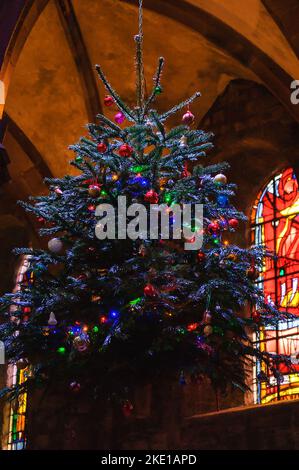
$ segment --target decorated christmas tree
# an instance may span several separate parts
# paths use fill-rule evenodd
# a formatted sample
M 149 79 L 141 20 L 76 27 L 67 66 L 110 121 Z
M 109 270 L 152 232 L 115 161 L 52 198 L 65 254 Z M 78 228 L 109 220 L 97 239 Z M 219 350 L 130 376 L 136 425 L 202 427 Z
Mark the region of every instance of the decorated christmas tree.
M 67 391 L 83 389 L 104 397 L 113 395 L 122 398 L 127 391 L 162 377 L 180 381 L 182 385 L 206 376 L 218 390 L 233 386 L 246 389 L 246 365 L 256 359 L 279 371 L 279 364 L 289 361 L 287 357 L 271 355 L 254 347 L 252 332 L 262 324 L 276 324 L 279 319 L 288 317 L 266 301 L 256 284 L 265 254 L 263 247 L 241 248 L 227 241 L 246 219 L 232 204 L 235 186 L 226 180 L 227 164 L 206 165 L 206 152 L 212 148 L 212 135 L 194 128 L 194 118 L 190 106 L 200 93 L 161 114 L 153 108 L 153 103 L 163 91 L 161 81 L 164 59 L 159 59 L 151 93 L 146 97 L 143 61 L 142 2 L 139 4 L 139 33 L 136 37 L 136 106 L 131 108 L 118 95 L 107 80 L 100 66 L 95 67 L 107 91 L 104 104 L 116 110 L 114 122 L 99 114 L 96 123 L 87 125 L 89 135 L 70 148 L 74 151 L 74 159 L 71 163 L 78 171 L 75 176 L 46 179 L 50 194 L 32 198 L 31 203 L 21 203 L 26 210 L 38 218 L 40 236 L 47 238 L 48 249 L 17 249 L 16 254 L 29 256 L 30 266 L 17 292 L 2 296 L 0 338 L 4 342 L 7 360 L 28 371 L 24 382 L 1 392 L 12 398 L 25 389 L 57 382 Z M 121 226 L 132 223 L 132 216 L 121 214 L 118 207 L 120 197 L 126 197 L 126 205 L 143 204 L 149 215 L 160 203 L 169 215 L 171 237 L 165 238 L 160 224 L 154 238 L 147 227 L 140 237 L 129 237 Z M 193 218 L 189 228 L 194 236 L 182 238 L 174 231 L 175 222 L 174 207 L 203 204 L 203 220 Z M 109 232 L 103 216 L 108 207 L 115 208 L 116 226 L 114 237 L 103 236 Z M 167 128 L 167 119 L 178 113 L 182 115 L 180 125 Z M 199 249 L 189 249 L 200 234 L 204 241 Z

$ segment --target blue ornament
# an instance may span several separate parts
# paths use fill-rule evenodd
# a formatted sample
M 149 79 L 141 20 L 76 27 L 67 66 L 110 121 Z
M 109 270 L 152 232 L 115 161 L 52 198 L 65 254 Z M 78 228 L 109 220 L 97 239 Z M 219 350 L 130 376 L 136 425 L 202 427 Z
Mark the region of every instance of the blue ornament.
M 218 195 L 217 199 L 217 203 L 220 207 L 224 208 L 228 206 L 229 202 L 229 198 L 225 195 Z

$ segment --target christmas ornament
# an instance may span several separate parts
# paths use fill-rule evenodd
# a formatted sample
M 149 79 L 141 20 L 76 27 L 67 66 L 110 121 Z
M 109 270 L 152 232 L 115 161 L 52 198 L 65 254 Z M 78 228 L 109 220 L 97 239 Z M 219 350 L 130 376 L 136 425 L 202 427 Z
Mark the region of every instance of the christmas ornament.
M 202 263 L 203 262 L 205 261 L 206 257 L 205 253 L 201 251 L 200 250 L 197 254 L 197 258 L 198 262 Z
M 133 406 L 131 402 L 129 400 L 125 400 L 125 401 L 122 406 L 122 410 L 123 414 L 125 417 L 129 417 L 131 414 L 133 410 Z
M 97 146 L 97 148 L 98 152 L 103 153 L 105 153 L 107 150 L 107 145 L 103 142 L 99 142 Z
M 146 256 L 147 252 L 147 250 L 145 246 L 146 245 L 141 244 L 143 245 L 140 245 L 139 249 L 138 254 L 142 256 L 142 257 Z
M 203 315 L 203 322 L 206 324 L 210 324 L 212 320 L 212 316 L 210 311 L 208 310 L 206 310 Z
M 49 336 L 50 332 L 50 328 L 48 327 L 44 327 L 42 331 L 43 331 L 43 335 L 45 336 Z
M 56 195 L 60 196 L 64 193 L 63 192 L 59 187 L 55 187 L 54 191 Z
M 133 152 L 133 148 L 128 144 L 124 143 L 126 144 L 121 145 L 118 150 L 120 156 L 123 157 L 129 157 L 131 156 Z
M 233 229 L 237 229 L 239 225 L 239 223 L 237 219 L 233 218 L 229 220 L 228 223 L 229 227 Z
M 154 297 L 156 295 L 156 291 L 153 285 L 149 284 L 147 284 L 144 288 L 144 295 L 148 297 Z
M 45 223 L 45 219 L 42 217 L 40 217 L 37 219 L 39 223 L 44 224 Z
M 101 315 L 99 319 L 100 323 L 103 324 L 107 323 L 108 319 L 107 316 L 103 315 Z
M 259 323 L 261 319 L 261 315 L 259 311 L 253 311 L 252 314 L 252 319 L 255 323 Z
M 82 333 L 74 338 L 73 343 L 74 348 L 78 351 L 81 352 L 85 352 L 88 348 L 90 343 L 88 334 Z
M 213 334 L 213 327 L 210 325 L 206 325 L 204 328 L 203 332 L 205 336 L 211 336 L 209 335 Z
M 122 112 L 118 112 L 115 116 L 114 119 L 117 124 L 121 124 L 125 121 L 125 117 L 123 113 Z
M 96 206 L 94 205 L 89 205 L 88 207 L 88 211 L 92 212 L 96 210 Z
M 57 321 L 54 313 L 52 312 L 51 311 L 48 321 L 48 325 L 51 326 L 56 326 L 58 322 Z
M 219 226 L 218 222 L 213 222 L 208 225 L 208 230 L 211 234 L 212 233 L 218 234 L 220 231 L 220 224 Z
M 215 176 L 213 180 L 215 184 L 223 185 L 227 183 L 227 177 L 223 174 L 220 173 Z
M 232 261 L 236 261 L 237 259 L 237 255 L 234 253 L 230 253 L 227 257 L 228 260 Z
M 195 117 L 189 109 L 183 116 L 182 118 L 182 122 L 187 125 L 191 125 L 194 121 Z
M 76 381 L 72 382 L 71 382 L 69 387 L 72 392 L 77 393 L 80 391 L 81 387 L 80 383 L 76 382 Z
M 180 146 L 181 148 L 185 148 L 187 145 L 187 138 L 186 136 L 182 136 L 180 139 Z
M 114 104 L 114 100 L 112 96 L 108 95 L 106 97 L 105 95 L 104 101 L 104 105 L 108 107 L 112 106 Z
M 150 190 L 145 194 L 144 199 L 145 201 L 151 203 L 149 204 L 154 204 L 158 203 L 159 199 L 159 195 L 153 190 Z
M 250 280 L 256 280 L 259 276 L 259 272 L 256 268 L 255 266 L 251 266 L 247 271 L 247 275 Z
M 160 86 L 162 85 L 158 85 L 156 86 L 154 91 L 156 95 L 158 95 L 162 93 L 163 91 L 162 87 Z
M 88 193 L 90 197 L 95 198 L 99 196 L 101 191 L 101 189 L 100 185 L 96 184 L 90 184 L 88 188 Z
M 61 240 L 58 238 L 52 238 L 48 243 L 48 249 L 53 253 L 57 254 L 61 252 L 63 248 L 63 244 Z
M 19 358 L 21 359 L 17 360 L 16 365 L 18 370 L 22 370 L 26 368 L 27 366 L 28 368 L 29 363 L 28 359 L 24 358 Z
M 218 195 L 217 200 L 218 205 L 223 208 L 226 208 L 228 206 L 229 200 L 227 196 L 225 195 Z
M 151 127 L 155 124 L 148 118 L 146 118 L 145 121 L 145 125 Z
M 184 168 L 181 174 L 181 178 L 185 178 L 191 176 L 191 173 L 188 171 L 187 164 L 186 162 L 184 165 Z
M 78 156 L 80 155 L 76 156 L 75 161 L 76 163 L 80 164 L 84 161 L 83 160 L 82 156 Z

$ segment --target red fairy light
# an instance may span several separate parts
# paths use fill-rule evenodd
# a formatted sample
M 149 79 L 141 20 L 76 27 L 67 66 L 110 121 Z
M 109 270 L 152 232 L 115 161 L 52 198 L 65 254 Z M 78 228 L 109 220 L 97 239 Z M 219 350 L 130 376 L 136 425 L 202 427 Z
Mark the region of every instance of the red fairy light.
M 198 328 L 199 324 L 200 323 L 195 322 L 197 323 L 192 323 L 187 326 L 187 330 L 191 332 L 192 331 L 194 331 Z

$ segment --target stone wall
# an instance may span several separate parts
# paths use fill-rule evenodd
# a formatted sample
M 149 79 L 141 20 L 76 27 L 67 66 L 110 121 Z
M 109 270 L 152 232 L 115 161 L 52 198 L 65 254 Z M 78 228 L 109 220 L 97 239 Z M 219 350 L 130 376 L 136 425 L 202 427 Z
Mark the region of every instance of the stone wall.
M 274 404 L 239 408 L 228 410 L 218 413 L 212 413 L 201 416 L 195 416 L 185 421 L 181 431 L 181 442 L 182 448 L 190 449 L 211 450 L 286 450 L 298 450 L 299 446 L 299 400 L 279 402 Z
M 112 450 L 136 450 L 140 449 L 153 450 L 182 449 L 213 450 L 278 449 L 299 449 L 299 401 L 295 400 L 265 405 L 231 408 L 217 412 L 207 413 L 207 410 L 215 408 L 214 392 L 206 388 L 195 386 L 178 386 L 174 384 L 168 387 L 164 385 L 154 390 L 149 387 L 140 391 L 134 399 L 135 406 L 131 417 L 124 417 L 119 406 L 104 405 L 100 400 L 92 402 L 79 396 L 69 396 L 64 399 L 62 393 L 56 396 L 52 393 L 48 396 L 41 393 L 35 395 L 36 405 L 29 409 L 30 430 L 28 435 L 29 449 Z M 196 407 L 205 409 L 205 414 L 189 415 Z M 237 402 L 236 397 L 229 396 L 229 403 Z
M 54 386 L 51 390 L 39 391 L 31 394 L 28 410 L 28 433 L 29 449 L 127 449 L 165 449 L 178 448 L 182 447 L 181 428 L 185 418 L 200 412 L 205 412 L 243 404 L 243 395 L 237 392 L 230 393 L 225 396 L 219 394 L 217 398 L 215 392 L 207 383 L 182 385 L 176 383 L 162 382 L 154 385 L 149 385 L 137 391 L 131 399 L 133 410 L 129 418 L 123 415 L 121 403 L 107 403 L 100 399 L 93 400 L 82 390 L 77 394 L 67 390 L 59 390 Z

